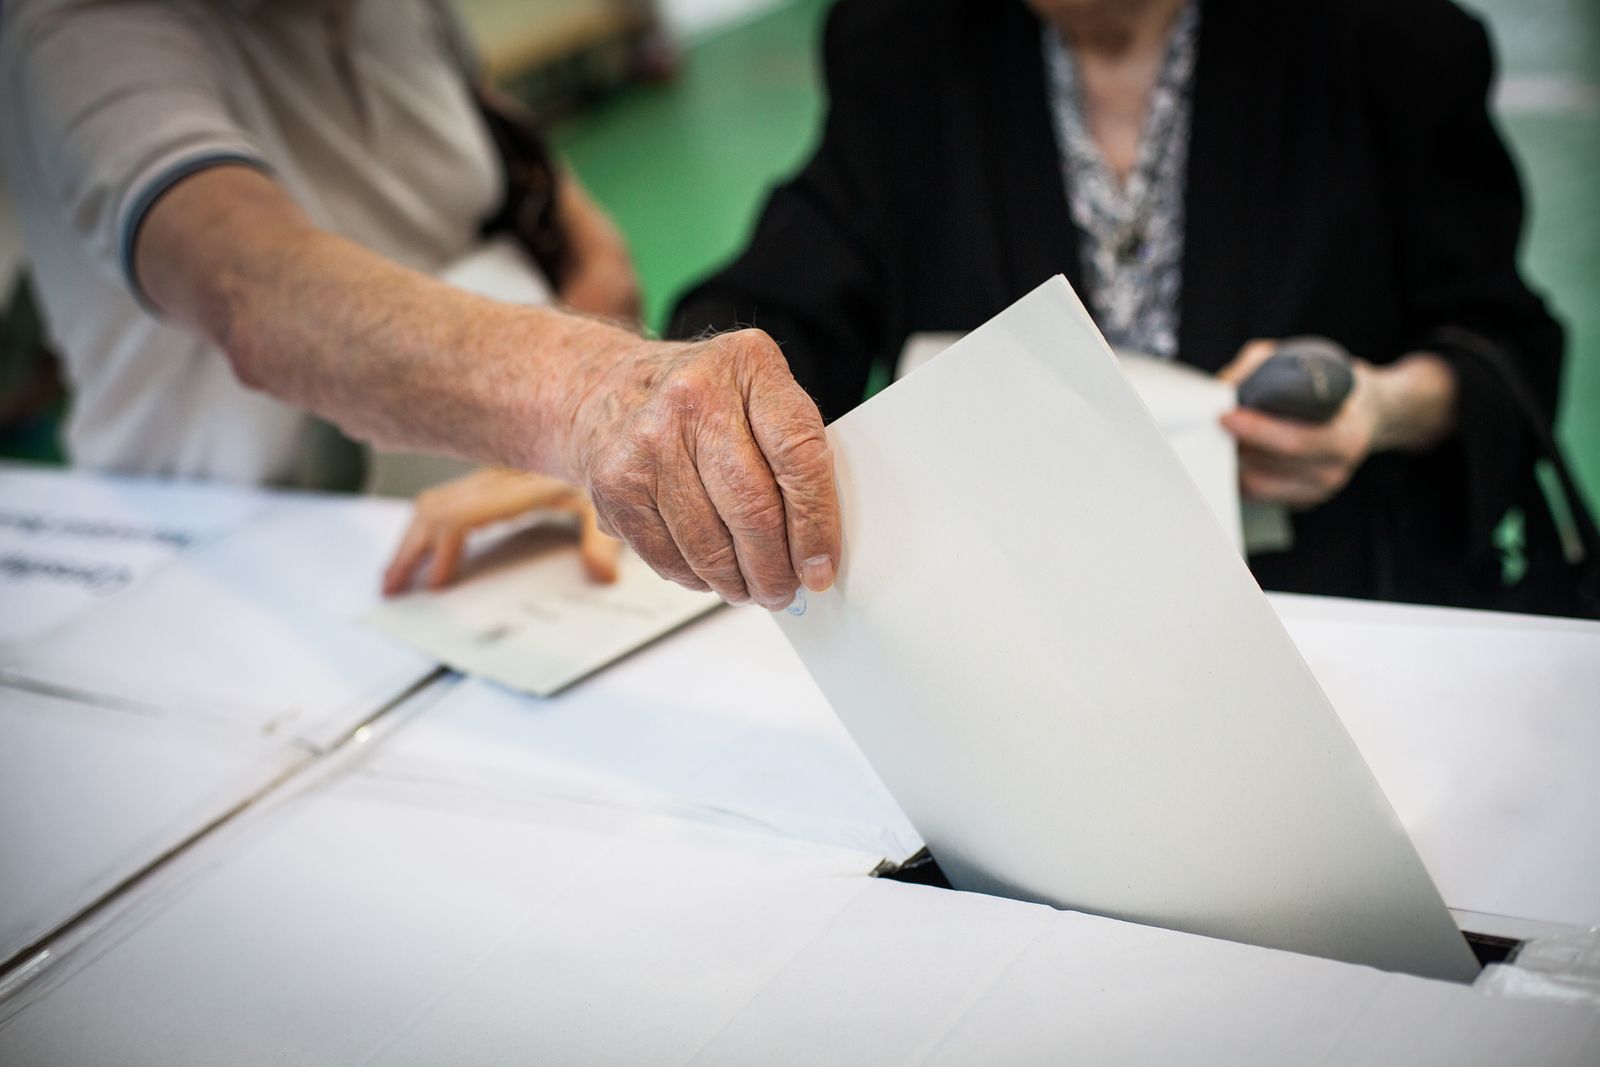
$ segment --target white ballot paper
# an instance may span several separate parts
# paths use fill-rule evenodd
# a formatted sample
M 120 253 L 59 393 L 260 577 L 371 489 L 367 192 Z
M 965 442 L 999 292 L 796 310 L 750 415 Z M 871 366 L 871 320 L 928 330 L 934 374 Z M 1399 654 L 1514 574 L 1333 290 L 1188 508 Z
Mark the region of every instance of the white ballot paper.
M 1239 553 L 1244 554 L 1246 541 L 1238 483 L 1237 445 L 1222 426 L 1219 418 L 1237 405 L 1235 387 L 1189 365 L 1129 350 L 1114 350 L 1128 381 L 1153 416 L 1160 429 Z M 899 357 L 895 377 L 900 379 L 920 367 L 961 339 L 957 333 L 918 333 L 909 338 Z
M 1478 967 L 1380 788 L 1283 628 L 1066 281 L 1055 277 L 948 351 L 831 425 L 846 540 L 837 587 L 779 622 L 833 706 L 955 886 L 1425 976 L 1469 980 Z
M 615 584 L 599 585 L 584 576 L 573 541 L 547 523 L 520 531 L 472 561 L 463 579 L 443 591 L 415 593 L 380 605 L 365 616 L 365 621 L 380 632 L 418 648 L 456 670 L 538 696 L 548 696 L 711 610 L 722 602 L 715 594 L 690 591 L 657 576 L 630 550 L 623 551 Z
M 1117 351 L 1122 370 L 1220 524 L 1236 553 L 1243 555 L 1245 548 L 1238 480 L 1238 455 L 1236 442 L 1221 425 L 1220 417 L 1237 406 L 1235 387 L 1188 365 L 1132 352 Z

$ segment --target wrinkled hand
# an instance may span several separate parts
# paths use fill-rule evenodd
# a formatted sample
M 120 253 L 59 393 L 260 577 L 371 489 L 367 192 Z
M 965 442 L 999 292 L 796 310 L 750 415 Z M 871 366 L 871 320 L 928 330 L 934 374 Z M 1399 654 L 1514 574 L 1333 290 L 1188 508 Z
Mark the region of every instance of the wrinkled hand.
M 1282 418 L 1240 407 L 1222 417 L 1222 425 L 1239 442 L 1240 486 L 1246 499 L 1280 503 L 1299 508 L 1311 508 L 1328 500 L 1342 490 L 1373 449 L 1384 416 L 1374 367 L 1358 358 L 1353 361 L 1354 385 L 1340 410 L 1329 422 L 1320 425 Z M 1256 339 L 1243 346 L 1235 360 L 1218 373 L 1223 380 L 1238 385 L 1275 352 L 1277 341 Z
M 503 469 L 484 469 L 421 492 L 417 498 L 413 519 L 383 578 L 383 594 L 394 595 L 409 587 L 418 570 L 431 557 L 426 584 L 435 590 L 449 583 L 456 574 L 467 536 L 472 530 L 537 509 L 548 509 L 572 513 L 580 519 L 580 558 L 587 575 L 597 583 L 615 582 L 621 543 L 599 531 L 594 509 L 579 489 L 550 477 Z
M 619 535 L 660 574 L 688 588 L 714 590 L 730 603 L 755 602 L 774 611 L 788 605 L 801 582 L 814 592 L 828 588 L 834 580 L 842 549 L 832 458 L 817 407 L 795 381 L 777 345 L 761 331 L 744 330 L 689 344 L 640 343 L 629 348 L 591 384 L 574 414 L 565 466 L 583 479 L 599 513 L 602 529 Z

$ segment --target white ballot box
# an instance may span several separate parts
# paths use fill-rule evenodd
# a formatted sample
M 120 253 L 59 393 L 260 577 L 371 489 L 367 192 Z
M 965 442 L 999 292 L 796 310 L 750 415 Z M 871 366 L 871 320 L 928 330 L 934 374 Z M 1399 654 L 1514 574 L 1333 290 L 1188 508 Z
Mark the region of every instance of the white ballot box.
M 1520 940 L 1563 929 L 1600 927 L 1600 622 L 1273 594 L 1272 602 L 1387 794 L 1464 930 Z
M 1556 1005 L 1489 999 L 1460 986 L 975 894 L 943 891 L 871 879 L 872 854 L 784 839 L 754 827 L 720 825 L 572 799 L 517 795 L 498 784 L 431 777 L 390 759 L 394 746 L 420 717 L 387 718 L 278 795 L 200 844 L 129 896 L 109 929 L 70 941 L 0 996 L 0 1062 L 169 1067 L 275 1059 L 303 1065 L 552 1062 L 699 1064 L 782 1062 L 960 1064 L 1060 1061 L 1127 1064 L 1338 1062 L 1586 1065 L 1600 1050 L 1600 1032 L 1589 1013 Z

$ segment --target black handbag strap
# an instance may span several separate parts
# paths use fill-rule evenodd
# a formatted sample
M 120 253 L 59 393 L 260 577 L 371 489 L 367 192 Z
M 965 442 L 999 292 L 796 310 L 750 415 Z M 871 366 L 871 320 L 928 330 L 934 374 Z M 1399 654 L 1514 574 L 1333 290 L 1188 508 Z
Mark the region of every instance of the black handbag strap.
M 464 84 L 492 142 L 501 171 L 502 194 L 494 213 L 481 224 L 480 235 L 510 234 L 536 263 L 554 291 L 560 289 L 571 263 L 571 247 L 557 210 L 561 173 L 543 131 L 517 101 L 487 86 L 483 63 L 460 18 L 448 0 L 433 0 L 431 5 L 437 39 L 459 69 Z
M 473 97 L 499 156 L 503 182 L 501 206 L 482 225 L 483 236 L 506 232 L 518 241 L 540 268 L 553 289 L 559 290 L 570 266 L 571 248 L 557 211 L 560 174 L 546 140 L 530 116 L 521 112 L 519 107 L 482 88 L 472 87 Z
M 1564 499 L 1577 541 L 1578 556 L 1567 558 L 1578 574 L 1578 601 L 1589 616 L 1600 618 L 1600 530 L 1553 432 L 1553 413 L 1547 412 L 1503 348 L 1483 335 L 1457 327 L 1443 327 L 1431 332 L 1426 347 L 1441 349 L 1470 358 L 1476 365 L 1488 371 L 1505 390 L 1537 445 L 1541 458 L 1550 465 Z M 1559 528 L 1559 517 L 1552 515 Z

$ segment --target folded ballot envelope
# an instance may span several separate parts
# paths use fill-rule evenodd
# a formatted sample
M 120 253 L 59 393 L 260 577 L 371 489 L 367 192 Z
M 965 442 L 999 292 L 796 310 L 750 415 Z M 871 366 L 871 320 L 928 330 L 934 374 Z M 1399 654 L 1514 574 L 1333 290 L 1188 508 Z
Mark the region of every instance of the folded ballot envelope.
M 803 662 L 955 886 L 1171 928 L 1432 977 L 1469 980 L 1477 965 L 1382 791 L 1229 539 L 1068 284 L 1058 276 L 830 427 L 846 533 L 838 584 L 779 621 Z
M 430 655 L 451 668 L 534 696 L 548 697 L 722 605 L 717 595 L 685 589 L 657 576 L 631 549 L 622 551 L 614 583 L 601 585 L 586 578 L 560 517 L 540 513 L 519 529 L 485 531 L 459 580 L 447 589 L 414 593 L 384 602 L 365 614 L 363 621 L 378 632 Z

